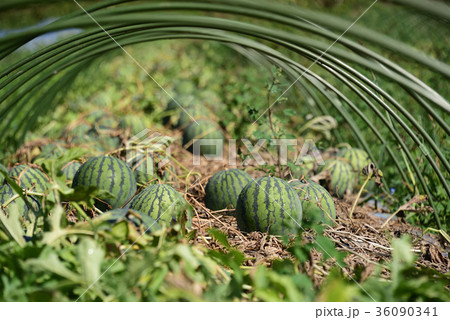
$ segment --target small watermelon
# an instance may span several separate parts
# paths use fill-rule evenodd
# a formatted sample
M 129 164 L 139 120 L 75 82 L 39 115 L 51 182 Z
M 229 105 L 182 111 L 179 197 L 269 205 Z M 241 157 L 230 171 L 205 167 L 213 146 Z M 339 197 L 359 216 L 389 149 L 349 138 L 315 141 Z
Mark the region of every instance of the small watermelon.
M 249 232 L 255 231 L 266 232 L 276 235 L 285 235 L 291 233 L 296 233 L 301 228 L 302 216 L 302 206 L 298 196 L 294 189 L 285 181 L 274 177 L 263 177 L 252 181 L 245 186 L 239 195 L 236 208 L 236 217 L 239 228 L 244 231 Z
M 295 164 L 292 166 L 290 166 L 291 173 L 293 178 L 297 179 L 301 179 L 303 176 L 307 176 L 308 174 L 314 170 L 314 166 L 316 161 L 313 156 L 309 155 L 304 155 L 306 156 L 299 157 L 296 162 L 300 164 Z
M 10 185 L 6 184 L 0 187 L 0 204 L 8 213 L 8 209 L 14 204 L 18 206 L 19 212 L 25 216 L 29 212 L 29 208 L 25 202 L 22 198 L 18 197 L 11 201 L 12 198 L 16 196 L 16 194 Z M 35 198 L 31 196 L 27 196 L 27 199 L 32 206 L 34 210 L 39 210 L 40 206 L 39 202 Z
M 206 186 L 205 204 L 207 208 L 214 211 L 224 209 L 230 206 L 236 209 L 236 203 L 242 189 L 252 180 L 251 176 L 242 170 L 236 169 L 231 169 L 229 170 L 219 171 L 210 178 Z
M 347 149 L 343 149 L 338 152 L 337 157 L 343 158 L 349 162 L 353 169 L 357 177 L 356 182 L 357 183 L 356 187 L 361 187 L 362 184 L 366 179 L 368 177 L 362 174 L 362 169 L 372 162 L 371 161 L 367 153 L 363 150 L 355 148 L 351 148 Z M 373 191 L 376 189 L 376 185 L 375 181 L 371 180 L 367 185 L 366 183 L 365 189 Z
M 293 180 L 288 183 L 296 190 L 296 191 L 302 203 L 303 215 L 304 219 L 308 219 L 313 216 L 320 216 L 322 219 L 322 221 L 329 224 L 336 219 L 336 211 L 334 203 L 332 198 L 325 188 L 318 184 L 310 180 L 304 179 L 299 180 Z
M 337 157 L 340 157 L 345 159 L 349 161 L 350 164 L 357 173 L 360 173 L 362 169 L 366 166 L 371 162 L 369 157 L 367 153 L 363 150 L 355 148 L 348 148 L 346 149 L 342 149 L 337 153 Z
M 63 166 L 61 170 L 67 181 L 72 181 L 78 169 L 81 167 L 82 163 L 78 161 L 74 160 L 67 163 Z
M 183 144 L 189 151 L 194 152 L 195 150 L 199 150 L 201 155 L 208 154 L 220 154 L 223 152 L 223 148 L 224 136 L 221 130 L 216 123 L 211 121 L 205 120 L 198 120 L 196 124 L 196 122 L 191 123 L 183 132 Z M 207 139 L 212 139 L 208 141 L 205 141 Z M 199 139 L 195 142 L 194 139 Z M 201 139 L 203 141 L 197 141 Z
M 102 130 L 112 130 L 117 129 L 119 123 L 117 118 L 111 114 L 102 110 L 97 110 L 92 112 L 86 116 L 86 121 L 91 124 L 96 128 Z
M 81 123 L 71 130 L 66 132 L 66 136 L 70 137 L 70 142 L 71 142 L 78 145 L 79 144 L 83 144 L 91 142 L 93 138 L 90 133 L 92 129 L 90 125 L 85 123 Z
M 356 177 L 350 164 L 346 162 L 340 160 L 334 159 L 328 159 L 323 166 L 319 167 L 318 172 L 321 172 L 326 170 L 330 173 L 330 178 L 327 182 L 330 190 L 332 190 L 335 195 L 342 198 L 347 191 L 352 192 L 354 185 L 355 185 Z
M 202 108 L 200 103 L 191 96 L 186 96 L 185 95 L 177 97 L 177 101 L 171 100 L 168 104 L 164 112 L 163 124 L 166 125 L 169 123 L 171 123 L 173 127 L 184 129 L 192 122 L 201 119 L 210 118 L 211 116 L 208 109 Z
M 176 82 L 174 88 L 175 92 L 179 95 L 191 94 L 195 94 L 197 90 L 197 86 L 196 85 L 193 81 L 189 80 L 180 80 Z
M 41 170 L 32 167 L 28 165 L 15 165 L 9 172 L 9 176 L 16 179 L 21 187 L 25 189 L 31 190 L 35 192 L 40 192 L 38 193 L 44 192 L 47 188 L 47 184 L 49 180 L 45 174 Z
M 107 156 L 99 156 L 88 159 L 77 171 L 74 177 L 72 185 L 74 187 L 82 186 L 87 187 L 93 186 L 110 193 L 111 197 L 105 197 L 96 201 L 96 205 L 100 210 L 105 211 L 109 208 L 115 209 L 123 206 L 136 192 L 136 181 L 133 173 L 126 163 L 119 159 Z
M 123 116 L 119 124 L 120 127 L 125 130 L 130 130 L 131 134 L 135 135 L 146 129 L 146 125 L 143 119 L 144 115 L 126 114 L 128 115 Z
M 157 221 L 158 223 L 168 225 L 178 222 L 185 225 L 189 228 L 191 227 L 192 218 L 190 212 L 186 215 L 186 211 L 190 211 L 188 203 L 185 200 L 182 195 L 170 186 L 165 184 L 154 184 L 147 187 L 136 196 L 132 201 L 130 207 L 132 209 L 146 214 Z

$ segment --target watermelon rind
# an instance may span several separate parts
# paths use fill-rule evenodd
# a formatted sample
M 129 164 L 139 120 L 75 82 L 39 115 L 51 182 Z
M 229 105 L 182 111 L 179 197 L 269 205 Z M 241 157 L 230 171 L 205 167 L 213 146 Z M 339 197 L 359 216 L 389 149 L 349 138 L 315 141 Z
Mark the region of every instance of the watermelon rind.
M 356 180 L 356 176 L 350 164 L 345 161 L 343 161 L 336 159 L 326 159 L 324 165 L 318 168 L 318 173 L 325 171 L 328 171 L 330 175 L 330 179 L 326 182 L 329 189 L 332 193 L 341 198 L 348 192 L 352 192 L 355 185 Z
M 159 223 L 159 224 L 168 226 L 177 223 L 184 225 L 188 228 L 190 228 L 192 224 L 192 213 L 189 205 L 181 194 L 169 185 L 165 184 L 156 184 L 148 186 L 134 197 L 129 208 L 145 214 Z
M 326 189 L 316 182 L 306 179 L 291 180 L 289 183 L 297 193 L 302 204 L 303 214 L 303 220 L 313 219 L 320 220 L 325 223 L 330 224 L 336 219 L 336 211 L 333 199 Z
M 205 206 L 211 210 L 215 211 L 231 207 L 236 208 L 237 200 L 242 189 L 252 180 L 251 176 L 244 171 L 239 169 L 230 169 L 217 172 L 210 178 L 205 188 Z
M 371 161 L 366 151 L 360 149 L 354 148 L 348 148 L 344 149 L 340 149 L 336 156 L 344 159 L 347 160 L 355 171 L 355 172 L 360 173 L 363 168 L 368 165 Z
M 251 232 L 255 231 L 264 232 L 275 235 L 280 235 L 297 234 L 301 228 L 302 218 L 302 206 L 299 197 L 293 188 L 285 181 L 281 179 L 273 177 L 263 177 L 252 181 L 245 186 L 239 195 L 236 208 L 236 216 L 238 227 L 245 232 Z
M 68 181 L 73 181 L 73 179 L 77 171 L 81 166 L 82 164 L 80 161 L 74 160 L 67 163 L 63 166 L 61 170 L 67 182 Z
M 20 197 L 15 198 L 14 200 L 10 201 L 12 198 L 16 196 L 16 193 L 8 183 L 0 187 L 0 204 L 5 211 L 8 212 L 9 208 L 15 205 L 18 207 L 19 213 L 26 217 L 27 217 L 27 214 L 30 210 L 24 200 Z M 33 207 L 35 211 L 39 210 L 40 205 L 36 198 L 32 196 L 28 195 L 26 199 Z
M 20 164 L 22 165 L 17 165 L 10 169 L 9 176 L 15 179 L 22 188 L 36 192 L 40 193 L 44 192 L 47 188 L 48 183 L 49 179 L 47 177 L 42 171 L 37 168 L 26 165 Z
M 77 171 L 73 180 L 72 187 L 96 187 L 100 190 L 107 191 L 111 195 L 96 200 L 96 207 L 102 211 L 119 208 L 126 204 L 131 197 L 136 193 L 136 181 L 133 173 L 126 163 L 117 158 L 109 156 L 98 156 L 88 159 Z

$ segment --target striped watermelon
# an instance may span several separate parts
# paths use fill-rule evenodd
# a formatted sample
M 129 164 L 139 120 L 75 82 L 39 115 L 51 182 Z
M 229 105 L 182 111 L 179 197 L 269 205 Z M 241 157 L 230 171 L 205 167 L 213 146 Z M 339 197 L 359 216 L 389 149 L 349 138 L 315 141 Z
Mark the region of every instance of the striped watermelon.
M 337 157 L 340 157 L 346 159 L 357 173 L 361 172 L 361 170 L 371 162 L 369 157 L 367 153 L 363 150 L 355 148 L 351 148 L 349 149 L 342 149 L 337 153 Z
M 78 161 L 74 160 L 67 163 L 63 166 L 61 170 L 67 181 L 72 181 L 78 169 L 81 167 L 82 163 Z
M 99 156 L 88 159 L 77 171 L 74 177 L 72 185 L 74 187 L 82 186 L 87 187 L 93 186 L 111 193 L 111 197 L 104 197 L 96 201 L 96 205 L 100 210 L 105 211 L 109 208 L 115 209 L 123 206 L 136 192 L 136 181 L 133 173 L 126 163 L 119 159 L 107 156 Z
M 355 148 L 351 148 L 349 149 L 343 149 L 338 152 L 337 156 L 345 159 L 349 162 L 356 174 L 356 183 L 357 183 L 356 187 L 361 187 L 362 182 L 366 180 L 367 176 L 362 174 L 362 169 L 372 162 L 371 161 L 367 153 L 363 150 Z M 365 189 L 374 191 L 376 189 L 376 185 L 375 181 L 371 180 L 366 184 Z
M 45 174 L 40 170 L 36 168 L 32 167 L 28 165 L 15 165 L 9 172 L 9 176 L 16 179 L 18 183 L 22 188 L 31 190 L 35 192 L 44 192 L 47 188 L 47 184 L 49 180 Z
M 334 203 L 332 198 L 325 188 L 314 182 L 310 180 L 304 179 L 299 180 L 293 180 L 289 182 L 289 183 L 296 191 L 302 203 L 303 215 L 306 220 L 313 216 L 320 216 L 323 222 L 330 223 L 336 218 L 336 211 Z
M 201 104 L 192 96 L 183 95 L 176 98 L 179 105 L 173 100 L 169 102 L 165 110 L 165 115 L 163 119 L 163 124 L 166 125 L 169 123 L 171 123 L 173 127 L 184 129 L 192 122 L 199 119 L 208 119 L 212 117 L 208 109 L 201 107 Z
M 210 209 L 214 211 L 223 209 L 231 206 L 235 209 L 238 197 L 241 191 L 252 179 L 245 171 L 237 169 L 231 169 L 229 170 L 219 171 L 210 178 L 206 186 L 205 204 Z
M 130 130 L 131 134 L 135 135 L 146 129 L 146 125 L 143 119 L 144 115 L 126 114 L 128 115 L 123 116 L 119 124 L 120 127 L 124 130 Z
M 318 172 L 321 172 L 327 170 L 330 174 L 330 179 L 328 179 L 328 185 L 330 190 L 337 196 L 342 198 L 347 191 L 352 192 L 354 185 L 355 185 L 356 177 L 350 164 L 346 162 L 340 160 L 334 159 L 328 159 L 323 166 L 319 167 Z
M 16 194 L 9 184 L 6 184 L 0 187 L 0 204 L 8 213 L 8 209 L 15 204 L 17 205 L 20 213 L 26 216 L 29 210 L 28 206 L 22 198 L 18 197 L 14 200 L 10 201 Z M 40 206 L 38 201 L 32 196 L 27 196 L 28 200 L 35 210 L 39 210 Z
M 198 88 L 194 82 L 189 80 L 180 80 L 176 82 L 174 88 L 175 91 L 178 95 L 195 94 Z
M 278 178 L 270 177 L 263 177 L 252 181 L 245 186 L 239 195 L 236 208 L 236 217 L 239 228 L 244 231 L 249 232 L 255 231 L 266 232 L 276 235 L 284 235 L 290 233 L 296 233 L 301 226 L 302 214 L 302 207 L 298 196 L 293 188 L 285 181 Z
M 189 208 L 188 204 L 180 193 L 167 184 L 154 184 L 147 187 L 136 196 L 132 201 L 130 207 L 132 209 L 146 214 L 157 221 L 158 223 L 168 225 L 177 222 L 184 224 L 189 228 L 191 227 L 192 218 L 190 212 L 186 213 Z
M 96 128 L 100 130 L 112 130 L 117 129 L 119 123 L 117 118 L 108 112 L 106 112 L 102 110 L 97 110 L 92 112 L 86 116 L 86 121 L 91 124 Z
M 291 173 L 293 178 L 297 179 L 301 179 L 303 176 L 307 176 L 310 172 L 312 172 L 314 168 L 315 160 L 313 156 L 309 155 L 305 155 L 305 156 L 300 157 L 297 159 L 297 163 L 301 163 L 301 164 L 290 166 Z
M 223 144 L 224 136 L 221 130 L 216 123 L 211 121 L 205 120 L 198 120 L 197 123 L 193 122 L 184 130 L 183 135 L 183 145 L 186 146 L 189 151 L 193 152 L 195 148 L 195 144 L 199 146 L 201 155 L 208 154 L 221 154 L 223 150 Z M 204 141 L 205 145 L 202 145 L 199 140 L 194 142 L 194 139 L 214 139 L 214 141 Z

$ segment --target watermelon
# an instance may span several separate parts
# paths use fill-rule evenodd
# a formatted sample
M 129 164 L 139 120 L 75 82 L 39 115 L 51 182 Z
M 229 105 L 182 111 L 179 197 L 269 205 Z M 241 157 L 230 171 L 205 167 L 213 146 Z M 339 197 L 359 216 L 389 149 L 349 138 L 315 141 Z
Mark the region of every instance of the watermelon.
M 109 113 L 102 110 L 97 110 L 92 112 L 86 116 L 86 121 L 90 124 L 91 124 L 98 129 L 103 130 L 112 130 L 117 129 L 119 124 L 117 118 Z
M 346 162 L 340 160 L 334 159 L 328 159 L 323 166 L 319 167 L 318 172 L 321 172 L 326 170 L 330 173 L 330 178 L 327 182 L 329 189 L 337 196 L 342 198 L 347 191 L 352 192 L 354 185 L 355 185 L 356 177 L 350 164 Z
M 178 95 L 195 94 L 197 90 L 197 86 L 196 85 L 193 81 L 187 80 L 180 80 L 175 83 L 174 89 L 177 94 Z
M 314 216 L 317 217 L 321 217 L 322 221 L 329 224 L 336 219 L 336 209 L 332 198 L 325 188 L 318 184 L 310 180 L 304 179 L 299 180 L 291 180 L 289 183 L 297 193 L 302 204 L 303 214 L 304 219 L 309 219 Z
M 205 204 L 207 208 L 214 211 L 224 209 L 231 206 L 235 209 L 238 197 L 242 189 L 252 180 L 251 176 L 242 170 L 236 169 L 231 169 L 229 170 L 219 171 L 210 178 L 206 186 Z
M 18 183 L 22 188 L 30 190 L 34 192 L 44 192 L 47 188 L 47 184 L 49 180 L 45 174 L 40 170 L 36 168 L 32 167 L 28 165 L 15 165 L 9 172 L 9 176 L 16 179 Z
M 90 133 L 91 133 L 92 128 L 89 124 L 83 123 L 82 123 L 78 125 L 71 131 L 66 133 L 66 135 L 70 137 L 70 142 L 74 143 L 75 144 L 82 144 L 91 142 L 93 138 Z
M 74 160 L 67 163 L 63 166 L 61 170 L 67 181 L 72 181 L 78 169 L 81 167 L 82 163 L 78 161 Z
M 191 96 L 182 95 L 184 96 L 177 97 L 177 102 L 181 105 L 179 105 L 173 100 L 170 101 L 167 106 L 164 113 L 163 124 L 166 125 L 169 123 L 171 123 L 173 127 L 182 129 L 186 128 L 189 124 L 195 120 L 201 119 L 210 118 L 211 116 L 208 109 L 201 107 L 201 104 Z
M 130 208 L 139 212 L 146 214 L 161 224 L 168 225 L 178 222 L 185 225 L 190 228 L 192 220 L 190 212 L 186 215 L 186 211 L 190 211 L 188 204 L 180 193 L 170 186 L 166 184 L 154 184 L 147 187 L 136 196 L 133 199 L 130 205 Z
M 347 160 L 356 172 L 360 173 L 362 169 L 366 166 L 371 162 L 369 157 L 367 153 L 363 150 L 355 148 L 352 148 L 348 149 L 342 149 L 337 153 L 337 157 L 343 158 L 343 159 Z
M 291 173 L 293 178 L 297 179 L 301 179 L 303 176 L 307 176 L 308 174 L 314 170 L 315 160 L 313 156 L 309 155 L 304 155 L 306 156 L 299 157 L 296 162 L 296 163 L 300 163 L 292 166 L 290 166 Z
M 6 184 L 0 187 L 0 204 L 8 213 L 8 210 L 13 204 L 17 205 L 20 213 L 26 216 L 29 210 L 28 206 L 22 198 L 18 197 L 14 200 L 10 201 L 16 194 L 10 185 Z M 38 201 L 33 197 L 28 195 L 27 198 L 29 202 L 33 207 L 33 209 L 38 210 L 40 206 Z
M 193 122 L 184 130 L 183 135 L 183 145 L 186 146 L 189 151 L 194 152 L 195 149 L 197 149 L 196 145 L 199 145 L 201 155 L 208 154 L 221 154 L 223 151 L 223 144 L 224 136 L 221 130 L 216 123 L 211 121 L 205 120 L 198 120 L 197 123 Z M 216 141 L 204 141 L 204 145 L 199 142 L 201 141 L 194 141 L 194 139 L 213 139 Z
M 135 135 L 146 129 L 146 125 L 143 119 L 144 115 L 126 114 L 128 115 L 123 116 L 119 124 L 120 127 L 125 130 L 129 129 L 131 134 Z
M 281 179 L 273 177 L 263 177 L 252 181 L 245 186 L 239 195 L 236 207 L 236 216 L 238 227 L 242 230 L 247 232 L 258 231 L 276 235 L 285 235 L 291 233 L 296 233 L 301 228 L 302 212 L 302 206 L 299 197 L 293 188 L 285 181 Z
M 73 179 L 72 187 L 96 187 L 101 190 L 105 190 L 111 194 L 111 196 L 106 196 L 101 199 L 96 199 L 96 205 L 100 210 L 105 211 L 110 208 L 114 209 L 121 207 L 126 204 L 129 199 L 136 193 L 136 181 L 133 173 L 126 163 L 119 159 L 107 156 L 99 156 L 88 159 L 77 171 Z

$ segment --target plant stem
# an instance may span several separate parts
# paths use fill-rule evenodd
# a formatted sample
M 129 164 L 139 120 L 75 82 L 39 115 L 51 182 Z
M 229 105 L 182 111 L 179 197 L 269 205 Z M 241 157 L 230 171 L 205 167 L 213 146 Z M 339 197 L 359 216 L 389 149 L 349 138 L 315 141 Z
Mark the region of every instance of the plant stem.
M 360 199 L 362 192 L 365 188 L 365 187 L 371 178 L 373 174 L 371 172 L 367 177 L 359 191 L 355 200 L 353 204 L 349 215 L 350 219 L 352 219 L 353 213 L 355 208 L 357 204 L 359 199 Z

